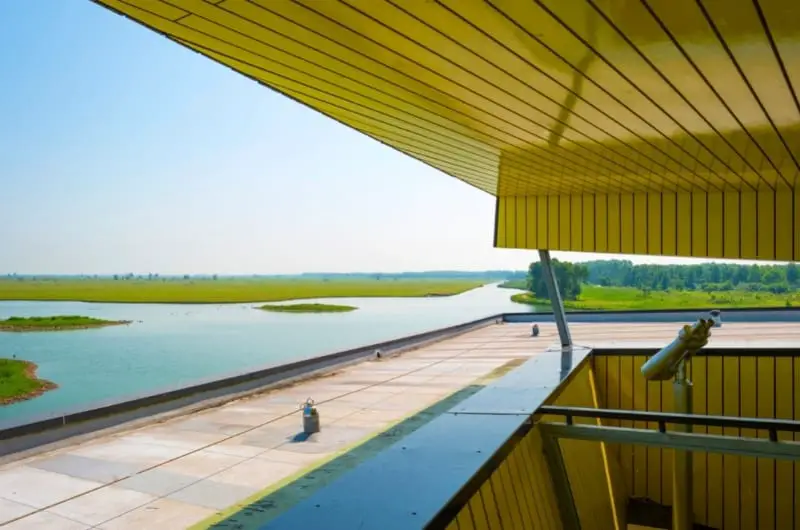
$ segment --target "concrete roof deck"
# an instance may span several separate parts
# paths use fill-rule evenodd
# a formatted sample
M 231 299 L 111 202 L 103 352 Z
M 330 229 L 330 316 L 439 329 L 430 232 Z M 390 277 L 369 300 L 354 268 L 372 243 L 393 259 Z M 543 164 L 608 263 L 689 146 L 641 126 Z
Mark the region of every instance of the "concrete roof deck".
M 557 334 L 554 324 L 540 324 L 540 338 L 530 339 L 530 324 L 507 324 L 491 326 L 380 361 L 370 361 L 344 368 L 328 376 L 313 379 L 214 408 L 124 432 L 98 433 L 98 438 L 0 466 L 0 527 L 11 529 L 48 528 L 71 529 L 182 528 L 197 524 L 232 506 L 247 504 L 414 414 L 437 403 L 454 406 L 444 398 L 462 393 L 461 400 L 478 391 L 489 379 L 556 344 Z M 597 347 L 658 347 L 674 339 L 679 323 L 623 324 L 571 324 L 575 344 Z M 729 323 L 714 331 L 711 346 L 795 346 L 800 336 L 800 329 L 787 323 Z M 298 405 L 310 396 L 317 400 L 324 430 L 306 441 L 296 440 L 301 424 Z

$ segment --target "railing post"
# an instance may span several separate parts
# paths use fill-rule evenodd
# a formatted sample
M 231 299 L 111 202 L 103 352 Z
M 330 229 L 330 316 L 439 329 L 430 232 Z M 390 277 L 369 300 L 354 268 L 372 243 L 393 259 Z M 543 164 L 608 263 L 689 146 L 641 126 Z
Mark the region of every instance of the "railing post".
M 572 340 L 567 321 L 563 302 L 559 291 L 556 277 L 552 265 L 550 255 L 548 250 L 539 250 L 540 262 L 542 266 L 542 271 L 547 287 L 555 320 L 558 330 L 561 346 L 561 378 L 562 380 L 571 372 L 573 361 Z
M 674 450 L 673 487 L 673 530 L 691 530 L 693 526 L 693 497 L 692 452 L 683 450 Z M 692 414 L 692 384 L 687 375 L 687 360 L 683 358 L 678 365 L 673 382 L 674 402 L 675 412 L 682 414 Z M 691 424 L 687 423 L 676 426 L 679 431 L 689 433 L 693 432 Z

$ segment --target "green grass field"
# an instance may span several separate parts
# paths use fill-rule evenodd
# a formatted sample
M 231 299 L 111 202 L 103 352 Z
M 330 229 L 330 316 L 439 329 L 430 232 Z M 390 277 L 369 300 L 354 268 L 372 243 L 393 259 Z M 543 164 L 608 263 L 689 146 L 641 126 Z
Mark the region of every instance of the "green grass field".
M 185 280 L 121 280 L 99 279 L 75 280 L 0 280 L 0 300 L 55 301 L 111 302 L 124 303 L 239 303 L 285 301 L 298 299 L 348 297 L 415 297 L 455 295 L 481 286 L 484 282 L 467 280 L 320 280 L 288 279 L 226 279 L 213 280 L 209 279 Z
M 568 300 L 564 302 L 565 308 L 572 310 L 633 310 L 666 309 L 726 308 L 745 307 L 749 308 L 764 307 L 785 307 L 789 306 L 800 307 L 800 293 L 775 294 L 766 292 L 734 291 L 707 292 L 701 291 L 653 291 L 646 293 L 638 289 L 629 287 L 607 287 L 584 285 L 579 300 Z M 529 305 L 550 305 L 549 300 L 535 299 L 531 293 L 512 295 L 512 301 Z
M 334 313 L 349 312 L 358 309 L 354 306 L 326 304 L 310 303 L 306 304 L 274 305 L 265 305 L 258 308 L 265 311 L 289 313 Z
M 41 394 L 45 391 L 55 388 L 56 385 L 48 381 L 38 379 L 35 374 L 36 366 L 35 364 L 25 361 L 13 359 L 0 359 L 0 406 L 35 397 Z
M 87 317 L 71 315 L 63 316 L 33 317 L 11 317 L 0 321 L 0 331 L 49 331 L 75 329 L 83 329 L 125 324 L 130 323 L 123 321 L 112 321 Z

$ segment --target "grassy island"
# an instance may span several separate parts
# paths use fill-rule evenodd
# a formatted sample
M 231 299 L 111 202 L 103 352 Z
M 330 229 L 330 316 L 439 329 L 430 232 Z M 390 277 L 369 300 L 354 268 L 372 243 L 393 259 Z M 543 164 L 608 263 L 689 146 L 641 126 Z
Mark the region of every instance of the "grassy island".
M 129 324 L 131 321 L 112 321 L 81 316 L 68 315 L 64 316 L 32 317 L 11 317 L 4 320 L 0 320 L 0 331 L 16 332 L 41 331 L 57 331 L 66 330 L 85 329 L 118 325 Z
M 334 278 L 330 279 L 222 277 L 217 279 L 209 278 L 149 278 L 111 279 L 102 278 L 92 279 L 16 279 L 0 278 L 0 300 L 105 302 L 110 303 L 165 303 L 174 304 L 239 303 L 252 303 L 327 298 L 388 297 L 422 297 L 455 295 L 482 286 L 487 282 L 481 280 L 438 278 L 402 279 Z
M 51 382 L 37 378 L 36 373 L 37 365 L 31 362 L 13 359 L 0 359 L 0 405 L 6 405 L 36 397 L 49 390 L 56 389 L 57 385 Z
M 270 304 L 261 306 L 257 309 L 273 312 L 296 313 L 337 313 L 355 311 L 358 308 L 351 306 L 314 303 L 308 303 L 306 304 L 274 305 Z

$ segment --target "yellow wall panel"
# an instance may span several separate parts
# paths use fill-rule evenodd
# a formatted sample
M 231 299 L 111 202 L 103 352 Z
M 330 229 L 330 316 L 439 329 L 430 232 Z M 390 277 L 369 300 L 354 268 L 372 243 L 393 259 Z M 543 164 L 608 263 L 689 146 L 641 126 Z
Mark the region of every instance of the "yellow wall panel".
M 693 193 L 691 201 L 692 206 L 691 215 L 692 256 L 706 256 L 707 250 L 707 194 Z
M 572 195 L 571 200 L 570 213 L 571 211 L 570 227 L 571 233 L 569 250 L 580 251 L 584 250 L 583 245 L 583 236 L 582 232 L 583 224 L 583 199 L 582 195 Z
M 537 199 L 537 206 L 536 210 L 537 220 L 537 241 L 539 246 L 537 248 L 545 249 L 550 248 L 549 243 L 549 224 L 550 220 L 549 213 L 549 204 L 548 197 L 544 196 L 539 196 Z
M 633 206 L 633 222 L 632 227 L 634 244 L 633 249 L 635 254 L 648 254 L 648 195 L 645 193 L 638 193 L 634 195 Z
M 739 207 L 740 205 L 740 194 L 736 192 L 726 192 L 724 195 L 724 200 L 723 204 L 724 208 L 724 244 L 723 253 L 725 258 L 736 258 L 740 256 L 740 224 L 741 220 Z
M 723 196 L 721 192 L 712 192 L 707 195 L 707 228 L 708 232 L 707 239 L 707 254 L 709 257 L 722 258 L 724 253 L 724 235 L 723 228 L 724 224 L 723 207 Z
M 775 233 L 775 259 L 781 261 L 791 261 L 793 258 L 793 248 L 794 232 L 798 229 L 794 225 L 794 197 L 792 193 L 786 190 L 775 193 L 775 215 L 774 219 Z
M 608 196 L 604 194 L 597 194 L 595 197 L 595 206 L 594 210 L 595 214 L 595 250 L 598 252 L 604 252 L 608 251 Z
M 498 197 L 496 203 L 496 216 L 495 223 L 496 221 L 495 238 L 495 246 L 501 248 L 507 248 L 510 246 L 506 235 L 506 199 Z
M 679 193 L 677 196 L 677 242 L 678 246 L 677 253 L 678 256 L 692 256 L 692 195 L 688 193 Z
M 636 193 L 632 194 L 539 196 L 522 198 L 502 197 L 498 199 L 496 238 L 498 248 L 537 248 L 567 251 L 602 252 L 646 255 L 674 255 L 690 257 L 792 261 L 800 258 L 794 252 L 800 245 L 795 220 L 800 221 L 795 203 L 795 195 L 785 190 L 775 192 L 768 190 L 757 192 Z
M 515 210 L 516 216 L 515 221 L 516 247 L 527 247 L 528 243 L 527 232 L 527 219 L 528 215 L 527 208 L 527 202 L 526 197 L 515 197 Z
M 613 253 L 618 253 L 622 251 L 621 242 L 622 242 L 621 225 L 621 221 L 620 217 L 621 213 L 620 194 L 607 194 L 607 251 Z
M 696 521 L 715 528 L 750 530 L 791 528 L 796 515 L 800 516 L 800 510 L 797 506 L 800 495 L 800 466 L 793 462 L 766 458 L 748 458 L 730 454 L 695 452 L 693 456 L 694 488 L 694 506 Z M 694 385 L 693 413 L 700 414 L 787 419 L 800 419 L 800 358 L 764 354 L 754 356 L 745 354 L 740 356 L 708 354 L 694 357 L 691 363 L 690 377 Z M 610 408 L 672 412 L 673 408 L 671 381 L 646 383 L 638 370 L 645 358 L 638 355 L 603 355 L 593 359 L 592 367 L 604 377 L 596 386 L 598 394 L 597 403 L 604 403 Z M 638 446 L 618 445 L 617 458 L 628 481 L 633 487 L 629 494 L 667 505 L 672 503 L 671 484 L 672 463 L 670 450 L 658 451 L 648 448 L 643 459 Z M 767 438 L 768 432 L 743 429 L 695 426 L 694 433 Z M 779 433 L 779 440 L 790 440 L 794 438 L 790 433 Z
M 634 200 L 633 195 L 627 194 L 620 195 L 620 224 L 619 228 L 621 237 L 621 252 L 624 254 L 632 254 L 635 252 L 634 239 Z
M 560 206 L 558 196 L 548 196 L 548 245 L 548 249 L 560 249 L 560 224 L 559 226 L 560 220 L 559 212 Z
M 742 192 L 740 199 L 740 214 L 741 218 L 740 227 L 740 250 L 741 258 L 748 259 L 756 259 L 758 254 L 757 249 L 757 198 L 755 192 Z
M 647 244 L 648 254 L 657 255 L 663 255 L 662 238 L 662 195 L 657 193 L 649 193 L 647 200 L 648 213 L 647 216 Z
M 759 259 L 770 260 L 775 258 L 775 194 L 771 191 L 759 191 L 757 195 L 757 256 Z
M 595 228 L 595 204 L 596 200 L 594 195 L 583 195 L 582 200 L 583 209 L 582 216 L 582 235 L 583 239 L 582 244 L 582 250 L 586 252 L 595 252 L 595 239 L 596 235 Z
M 800 259 L 800 187 L 798 187 L 793 194 L 794 206 L 794 219 L 792 224 L 794 231 L 794 259 Z
M 677 254 L 677 196 L 673 193 L 664 193 L 662 196 L 662 203 L 661 207 L 662 217 L 662 254 L 671 256 Z
M 539 218 L 537 210 L 538 202 L 537 197 L 533 196 L 525 197 L 526 203 L 526 218 L 525 222 L 526 228 L 526 248 L 533 249 L 537 249 L 541 247 L 538 241 L 538 235 L 539 231 L 537 227 L 537 223 Z
M 517 234 L 516 227 L 517 223 L 516 212 L 516 197 L 509 197 L 504 199 L 505 207 L 505 221 L 506 243 L 509 248 L 517 248 Z
M 557 248 L 567 250 L 571 249 L 571 203 L 570 196 L 566 195 L 558 196 L 559 200 L 559 227 L 558 225 L 559 245 Z

